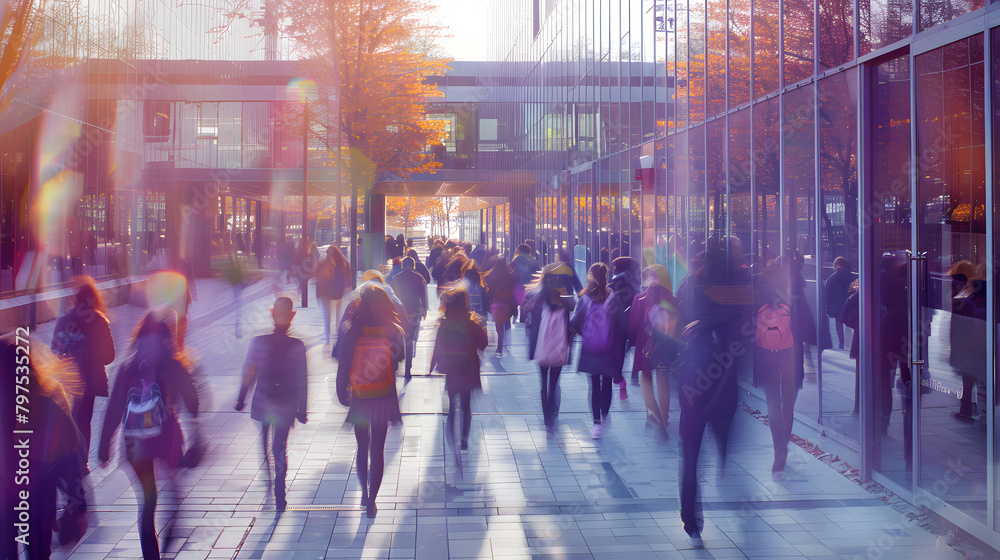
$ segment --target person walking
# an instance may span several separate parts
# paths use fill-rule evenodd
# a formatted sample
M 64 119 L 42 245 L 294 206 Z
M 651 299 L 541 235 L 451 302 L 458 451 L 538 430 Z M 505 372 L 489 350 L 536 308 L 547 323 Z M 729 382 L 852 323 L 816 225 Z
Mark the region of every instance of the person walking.
M 494 262 L 492 267 L 485 277 L 485 281 L 490 295 L 490 314 L 494 322 L 497 338 L 495 357 L 499 358 L 503 357 L 503 351 L 506 331 L 510 328 L 510 320 L 516 308 L 516 303 L 514 299 L 514 286 L 515 280 L 509 269 L 505 257 L 498 255 Z
M 517 247 L 515 256 L 511 262 L 511 271 L 515 277 L 514 290 L 514 294 L 515 302 L 520 306 L 524 304 L 526 286 L 532 282 L 534 274 L 539 271 L 541 267 L 533 255 L 533 251 L 528 243 L 523 243 Z M 520 322 L 524 322 L 523 318 Z
M 469 309 L 467 293 L 463 288 L 444 293 L 442 300 L 443 316 L 439 323 L 430 366 L 431 371 L 437 370 L 445 375 L 445 387 L 449 400 L 448 423 L 449 437 L 453 437 L 456 403 L 460 407 L 462 415 L 461 426 L 461 450 L 467 450 L 471 424 L 471 395 L 474 390 L 481 388 L 479 351 L 484 350 L 488 342 L 488 335 L 483 325 L 484 317 Z
M 413 258 L 415 262 L 414 270 L 420 274 L 424 279 L 426 284 L 431 283 L 431 275 L 427 267 L 424 263 L 420 261 L 419 257 L 415 249 L 411 248 L 407 252 L 406 256 Z
M 384 472 L 384 450 L 389 424 L 402 422 L 395 382 L 395 373 L 398 362 L 404 358 L 403 330 L 393 302 L 385 290 L 374 283 L 364 287 L 359 296 L 359 304 L 339 356 L 336 387 L 339 403 L 350 408 L 346 421 L 353 424 L 358 447 L 357 458 L 357 471 L 362 490 L 362 504 L 366 509 L 368 518 L 375 518 L 377 511 L 376 500 Z
M 331 341 L 331 323 L 336 324 L 340 319 L 342 297 L 350 288 L 350 266 L 339 247 L 329 245 L 326 251 L 326 258 L 318 265 L 316 275 L 316 294 L 321 303 L 321 308 L 323 313 L 324 329 L 323 333 L 325 344 L 329 345 Z
M 578 371 L 591 374 L 591 405 L 593 417 L 592 439 L 602 438 L 604 424 L 610 410 L 613 380 L 621 375 L 624 362 L 627 329 L 626 304 L 608 286 L 608 267 L 602 263 L 595 263 L 588 271 L 586 288 L 581 294 L 581 302 L 570 321 L 571 331 L 581 334 L 582 341 L 579 361 L 577 367 Z
M 535 360 L 540 368 L 541 396 L 543 419 L 547 432 L 553 435 L 555 420 L 558 415 L 558 379 L 562 369 L 568 362 L 570 346 L 569 316 L 576 304 L 572 294 L 563 294 L 557 286 L 558 280 L 544 270 L 536 286 L 529 285 L 529 291 L 524 304 L 525 314 L 529 327 L 529 360 Z
M 92 437 L 92 421 L 96 397 L 107 397 L 109 388 L 106 366 L 113 362 L 116 352 L 106 308 L 100 293 L 92 277 L 79 277 L 80 284 L 75 295 L 74 306 L 58 320 L 54 329 L 51 348 L 56 355 L 71 358 L 83 383 L 82 395 L 73 402 L 72 411 L 73 419 L 80 431 L 85 452 L 84 464 L 87 463 Z
M 844 322 L 840 318 L 845 304 L 849 295 L 850 286 L 857 276 L 852 272 L 850 263 L 845 257 L 837 257 L 834 261 L 834 272 L 826 279 L 824 294 L 824 306 L 827 316 L 834 319 L 836 332 L 838 336 L 839 349 L 844 350 L 845 340 Z M 828 333 L 828 325 L 822 332 Z
M 112 436 L 119 431 L 123 438 L 126 458 L 140 484 L 142 493 L 139 525 L 141 550 L 145 560 L 159 560 L 160 553 L 155 520 L 157 497 L 157 479 L 154 464 L 160 464 L 161 468 L 174 469 L 180 467 L 184 451 L 184 439 L 178 419 L 181 408 L 195 415 L 200 411 L 198 394 L 185 358 L 176 348 L 172 329 L 175 322 L 174 313 L 165 307 L 148 311 L 139 323 L 130 345 L 131 355 L 121 366 L 115 379 L 105 414 L 98 450 L 99 461 L 105 466 L 109 461 Z
M 292 300 L 286 297 L 278 297 L 271 310 L 274 326 L 273 333 L 256 337 L 251 341 L 243 368 L 242 383 L 234 410 L 241 411 L 245 408 L 245 400 L 250 388 L 254 388 L 251 406 L 251 418 L 261 422 L 261 437 L 263 448 L 264 467 L 270 472 L 268 457 L 273 456 L 275 475 L 273 488 L 276 508 L 278 512 L 286 510 L 287 439 L 291 428 L 296 420 L 303 424 L 307 422 L 307 394 L 308 376 L 305 344 L 299 339 L 288 335 L 288 331 L 295 315 Z M 272 440 L 269 454 L 268 437 L 270 431 Z
M 629 314 L 629 341 L 635 348 L 633 369 L 639 371 L 639 382 L 648 417 L 655 424 L 660 435 L 666 439 L 670 405 L 670 387 L 668 369 L 676 357 L 678 348 L 677 340 L 679 335 L 676 331 L 679 320 L 676 301 L 671 290 L 672 285 L 667 268 L 661 265 L 654 265 L 643 270 L 642 282 L 649 287 L 643 292 L 635 296 Z M 654 389 L 654 370 L 656 383 Z
M 404 330 L 405 340 L 405 358 L 404 379 L 410 379 L 412 370 L 412 362 L 415 350 L 415 344 L 418 338 L 421 320 L 425 318 L 428 308 L 428 302 L 427 285 L 423 278 L 415 269 L 417 261 L 409 256 L 403 259 L 401 272 L 390 281 L 390 286 L 402 304 L 406 312 L 406 325 Z

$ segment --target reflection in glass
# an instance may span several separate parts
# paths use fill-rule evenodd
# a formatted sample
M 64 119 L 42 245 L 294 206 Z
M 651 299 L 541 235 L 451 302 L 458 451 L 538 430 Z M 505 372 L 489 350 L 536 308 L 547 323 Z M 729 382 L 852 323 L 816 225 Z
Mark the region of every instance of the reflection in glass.
M 690 125 L 695 125 L 705 121 L 705 104 L 706 82 L 705 70 L 706 66 L 706 36 L 705 1 L 700 1 L 690 1 L 689 6 L 689 67 L 690 71 L 689 80 L 689 103 Z
M 708 0 L 707 7 L 707 31 L 708 35 L 706 52 L 707 60 L 707 115 L 712 116 L 724 112 L 726 107 L 726 51 L 727 47 L 726 32 L 726 0 Z
M 818 85 L 819 158 L 821 245 L 819 260 L 823 308 L 820 313 L 820 336 L 831 343 L 821 353 L 823 417 L 821 422 L 854 441 L 859 441 L 859 382 L 859 298 L 854 280 L 859 261 L 857 149 L 857 73 L 852 70 L 821 80 Z M 835 271 L 833 263 L 838 258 L 844 258 L 837 264 L 847 272 Z M 851 279 L 846 290 L 842 284 Z
M 910 101 L 909 56 L 902 56 L 883 63 L 876 68 L 874 84 L 871 130 L 872 136 L 872 200 L 866 203 L 871 213 L 873 255 L 877 261 L 873 265 L 874 308 L 879 310 L 874 349 L 876 362 L 870 383 L 874 404 L 874 419 L 877 435 L 876 469 L 891 480 L 905 487 L 911 485 L 912 447 L 912 402 L 908 390 L 911 376 L 910 367 L 908 251 L 910 247 Z
M 707 214 L 706 210 L 705 193 L 706 161 L 705 126 L 700 126 L 691 130 L 688 135 L 690 157 L 689 190 L 691 194 L 692 205 L 697 213 L 692 218 L 692 239 L 696 240 L 699 244 L 703 244 L 705 239 Z
M 676 62 L 675 113 L 676 127 L 681 128 L 688 126 L 689 73 L 688 44 L 687 1 L 677 1 L 676 38 Z
M 728 118 L 729 134 L 729 147 L 730 225 L 730 234 L 739 238 L 746 254 L 752 249 L 751 188 L 752 161 L 751 148 L 752 133 L 751 128 L 750 109 L 748 108 L 730 114 Z
M 854 58 L 854 5 L 853 0 L 825 0 L 818 3 L 818 27 L 817 31 L 818 45 L 818 73 L 848 62 Z
M 860 54 L 863 55 L 883 47 L 911 35 L 912 31 L 912 16 L 913 8 L 911 0 L 858 0 L 859 11 Z
M 916 56 L 916 125 L 917 151 L 920 155 L 917 189 L 919 225 L 918 251 L 927 255 L 921 271 L 920 319 L 922 340 L 918 346 L 926 363 L 920 379 L 920 460 L 917 484 L 983 522 L 986 518 L 987 454 L 985 420 L 987 358 L 986 289 L 985 168 L 983 35 L 977 35 Z
M 813 75 L 813 33 L 814 27 L 813 0 L 784 0 L 783 18 L 784 40 L 783 50 L 784 66 L 784 84 L 791 84 L 807 78 Z
M 727 76 L 729 87 L 729 107 L 734 107 L 749 103 L 751 95 L 751 35 L 751 0 L 730 0 L 729 5 L 729 68 Z
M 920 22 L 920 30 L 922 31 L 934 26 L 951 20 L 965 14 L 981 8 L 985 6 L 985 0 L 920 0 L 919 6 Z
M 718 119 L 708 123 L 706 130 L 706 152 L 713 155 L 707 159 L 706 179 L 708 198 L 708 205 L 709 235 L 720 239 L 727 235 L 728 211 L 726 200 L 726 179 L 725 158 L 718 155 L 725 153 L 725 119 Z
M 779 78 L 779 23 L 778 18 L 779 4 L 771 0 L 758 0 L 754 3 L 753 20 L 754 51 L 753 56 L 754 86 L 753 91 L 755 99 L 777 90 Z
M 780 118 L 778 98 L 773 98 L 754 106 L 753 119 L 753 132 L 755 219 L 754 231 L 756 238 L 753 253 L 754 265 L 762 267 L 778 256 L 780 252 L 778 213 L 780 178 L 779 145 L 779 128 Z

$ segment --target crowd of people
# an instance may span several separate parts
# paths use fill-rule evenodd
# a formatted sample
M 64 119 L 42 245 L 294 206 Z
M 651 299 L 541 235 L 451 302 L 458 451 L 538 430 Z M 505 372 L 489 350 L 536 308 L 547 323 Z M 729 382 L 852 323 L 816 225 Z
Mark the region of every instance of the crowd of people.
M 331 246 L 322 260 L 310 249 L 300 258 L 314 260 L 311 270 L 323 311 L 323 339 L 337 365 L 336 394 L 355 430 L 362 507 L 374 518 L 385 465 L 385 447 L 389 425 L 401 422 L 395 371 L 402 362 L 405 380 L 413 375 L 414 352 L 431 304 L 430 285 L 434 284 L 441 305 L 439 321 L 428 332 L 434 337 L 429 369 L 442 374 L 449 404 L 449 434 L 460 433 L 454 447 L 466 450 L 470 439 L 472 394 L 482 387 L 481 366 L 489 342 L 488 324 L 495 330 L 494 356 L 501 359 L 510 348 L 512 328 L 525 328 L 529 357 L 539 369 L 542 426 L 550 435 L 556 432 L 560 403 L 559 376 L 569 364 L 590 378 L 591 436 L 599 440 L 608 428 L 616 385 L 620 399 L 627 399 L 627 355 L 633 348 L 631 365 L 656 438 L 665 443 L 671 418 L 671 379 L 678 393 L 682 465 L 681 518 L 692 542 L 700 543 L 701 520 L 697 510 L 697 463 L 704 430 L 713 428 L 723 466 L 729 430 L 737 403 L 736 372 L 740 356 L 751 355 L 766 394 L 774 451 L 773 475 L 780 479 L 786 463 L 796 394 L 803 382 L 803 347 L 816 341 L 805 300 L 800 258 L 791 252 L 755 272 L 746 264 L 737 238 L 717 239 L 691 260 L 689 273 L 675 289 L 666 267 L 654 264 L 644 268 L 630 255 L 593 263 L 581 281 L 566 254 L 557 250 L 544 266 L 529 240 L 517 247 L 511 259 L 485 246 L 432 238 L 427 259 L 422 263 L 413 247 L 395 243 L 388 272 L 366 270 L 355 289 L 352 268 L 339 248 Z M 168 305 L 152 309 L 139 323 L 109 390 L 106 368 L 117 353 L 100 294 L 91 280 L 84 280 L 76 292 L 76 303 L 56 325 L 53 360 L 72 364 L 58 370 L 76 373 L 58 382 L 52 366 L 35 361 L 33 379 L 45 386 L 52 416 L 72 428 L 54 449 L 53 487 L 82 497 L 67 524 L 81 534 L 86 504 L 80 481 L 86 472 L 95 397 L 109 397 L 97 448 L 99 461 L 107 463 L 118 440 L 140 486 L 140 539 L 144 558 L 159 558 L 161 547 L 155 527 L 157 469 L 168 469 L 167 477 L 198 464 L 204 449 L 196 430 L 181 429 L 180 412 L 196 415 L 204 408 L 197 373 L 177 335 L 177 315 Z M 277 511 L 286 509 L 287 438 L 295 423 L 307 423 L 308 381 L 305 344 L 289 330 L 296 313 L 292 299 L 279 296 L 272 307 L 273 332 L 250 340 L 235 410 L 243 411 L 249 398 L 251 419 L 260 422 L 263 460 L 274 464 L 273 493 Z M 32 557 L 48 557 L 48 544 L 31 544 Z M 46 523 L 35 538 L 51 540 L 53 522 Z M 6 336 L 2 348 L 13 353 L 14 337 Z M 54 505 L 54 489 L 45 496 Z

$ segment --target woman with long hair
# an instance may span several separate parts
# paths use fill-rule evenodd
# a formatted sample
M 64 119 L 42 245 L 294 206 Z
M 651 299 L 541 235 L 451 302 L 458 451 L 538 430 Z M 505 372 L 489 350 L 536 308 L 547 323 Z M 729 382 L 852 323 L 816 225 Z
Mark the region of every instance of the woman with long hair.
M 656 426 L 659 434 L 665 438 L 667 434 L 666 428 L 669 424 L 670 396 L 670 386 L 667 371 L 677 354 L 679 334 L 677 330 L 678 321 L 677 302 L 671 290 L 672 285 L 666 266 L 654 265 L 643 270 L 642 283 L 648 287 L 645 291 L 635 296 L 629 311 L 629 341 L 635 348 L 633 369 L 639 372 L 639 382 L 648 417 Z M 653 376 L 656 370 L 655 387 Z
M 460 401 L 462 416 L 461 450 L 467 449 L 471 423 L 471 395 L 474 390 L 481 388 L 479 350 L 485 349 L 488 341 L 486 330 L 478 323 L 484 318 L 470 310 L 466 290 L 456 289 L 445 293 L 442 299 L 442 308 L 443 316 L 439 324 L 430 366 L 431 372 L 437 367 L 439 371 L 445 374 L 445 386 L 449 399 L 448 423 L 450 436 L 454 434 L 454 428 L 456 400 Z
M 402 422 L 395 382 L 395 373 L 398 362 L 404 359 L 404 334 L 395 305 L 384 288 L 371 283 L 361 290 L 355 317 L 345 336 L 339 359 L 336 388 L 339 402 L 349 408 L 347 422 L 353 424 L 358 447 L 357 471 L 362 490 L 362 504 L 367 510 L 368 518 L 374 518 L 377 510 L 375 501 L 384 475 L 384 450 L 389 424 Z
M 543 269 L 537 283 L 529 284 L 524 306 L 529 325 L 529 360 L 535 360 L 540 368 L 541 394 L 543 417 L 547 433 L 554 434 L 554 425 L 558 412 L 558 380 L 562 367 L 568 363 L 570 335 L 569 326 L 569 315 L 575 307 L 575 301 L 571 294 L 564 294 L 560 288 L 562 282 L 551 271 L 556 267 L 551 265 Z
M 612 380 L 621 374 L 621 365 L 624 359 L 627 325 L 624 311 L 626 307 L 608 286 L 608 266 L 599 261 L 590 267 L 587 277 L 587 285 L 581 294 L 581 303 L 571 320 L 572 331 L 581 334 L 582 340 L 578 371 L 591 374 L 591 404 L 593 419 L 592 437 L 597 440 L 602 436 L 604 423 L 609 412 L 612 396 Z
M 115 348 L 105 305 L 92 277 L 85 276 L 77 279 L 79 283 L 73 307 L 57 321 L 53 334 L 52 349 L 58 355 L 72 358 L 83 383 L 83 395 L 73 403 L 73 418 L 81 432 L 85 451 L 89 455 L 92 431 L 91 427 L 96 397 L 108 397 L 108 377 L 105 367 L 115 359 Z
M 510 328 L 510 320 L 516 309 L 516 303 L 514 297 L 514 288 L 515 278 L 509 269 L 506 258 L 502 255 L 498 255 L 494 261 L 492 267 L 485 277 L 485 281 L 489 291 L 490 299 L 490 314 L 493 320 L 497 334 L 496 357 L 502 357 L 506 331 Z
M 330 345 L 330 329 L 331 321 L 335 324 L 339 322 L 342 298 L 346 292 L 350 290 L 350 265 L 338 247 L 331 245 L 326 249 L 326 258 L 319 264 L 316 275 L 316 290 L 317 296 L 320 300 L 324 323 L 323 335 L 326 344 Z
M 145 560 L 160 559 L 160 554 L 155 522 L 157 487 L 154 461 L 162 459 L 164 467 L 179 468 L 184 452 L 184 439 L 178 418 L 181 407 L 196 416 L 199 409 L 199 397 L 186 360 L 177 349 L 173 332 L 175 317 L 171 310 L 161 307 L 149 311 L 138 324 L 130 342 L 131 354 L 120 367 L 107 405 L 98 451 L 99 459 L 103 465 L 109 461 L 112 436 L 120 429 L 123 437 L 126 458 L 136 475 L 142 490 L 139 525 L 141 549 Z

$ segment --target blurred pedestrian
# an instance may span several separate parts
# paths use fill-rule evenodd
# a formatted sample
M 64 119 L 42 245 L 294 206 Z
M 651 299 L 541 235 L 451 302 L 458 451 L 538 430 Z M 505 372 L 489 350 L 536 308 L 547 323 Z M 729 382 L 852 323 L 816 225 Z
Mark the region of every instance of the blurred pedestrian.
M 845 257 L 837 257 L 834 261 L 834 272 L 826 279 L 824 294 L 824 306 L 827 316 L 834 319 L 836 332 L 838 336 L 839 349 L 843 350 L 845 341 L 844 324 L 840 317 L 847 299 L 850 285 L 857 276 L 852 272 L 850 263 Z M 824 329 L 824 333 L 828 333 L 828 326 Z
M 349 408 L 346 422 L 353 424 L 358 447 L 357 460 L 357 471 L 362 490 L 362 504 L 367 510 L 368 518 L 375 518 L 377 511 L 376 500 L 384 472 L 384 449 L 389 424 L 401 422 L 395 379 L 396 364 L 404 358 L 403 330 L 393 302 L 382 287 L 372 284 L 362 288 L 356 315 L 348 332 L 339 357 L 337 380 L 338 401 Z
M 410 248 L 407 252 L 406 256 L 413 258 L 415 262 L 414 270 L 420 274 L 425 279 L 425 283 L 428 284 L 431 282 L 431 276 L 429 271 L 423 262 L 421 262 L 415 249 Z
M 555 421 L 559 407 L 558 379 L 562 369 L 569 361 L 570 342 L 569 317 L 576 304 L 572 294 L 565 294 L 561 292 L 555 280 L 543 270 L 536 284 L 529 284 L 529 291 L 524 303 L 524 315 L 528 324 L 529 346 L 529 360 L 535 360 L 540 368 L 541 398 L 544 423 L 549 434 L 553 434 Z
M 53 528 L 59 527 L 59 545 L 75 545 L 86 531 L 88 500 L 82 480 L 86 473 L 84 449 L 70 409 L 70 402 L 79 397 L 84 388 L 73 364 L 77 358 L 58 360 L 41 340 L 27 335 L 26 329 L 19 329 L 0 337 L 0 372 L 5 380 L 0 389 L 0 396 L 8 405 L 0 420 L 0 431 L 5 451 L 0 456 L 0 474 L 5 482 L 0 485 L 0 503 L 6 509 L 0 529 L 0 559 L 18 560 L 18 541 L 25 545 L 26 559 L 49 559 L 52 551 Z
M 542 269 L 533 255 L 533 251 L 527 243 L 523 243 L 517 247 L 516 253 L 511 262 L 511 270 L 515 278 L 514 289 L 514 295 L 515 301 L 519 306 L 523 305 L 525 297 L 525 286 L 532 282 L 535 273 Z M 525 318 L 521 318 L 521 322 L 525 322 Z
M 679 318 L 676 301 L 671 290 L 672 285 L 667 267 L 660 265 L 653 265 L 644 270 L 642 276 L 643 284 L 649 287 L 634 298 L 629 315 L 629 339 L 635 350 L 633 368 L 639 372 L 639 380 L 648 418 L 652 420 L 663 437 L 667 435 L 666 428 L 669 424 L 670 397 L 669 368 L 677 356 L 679 333 L 677 329 Z M 656 385 L 654 389 L 654 370 Z
M 445 293 L 442 298 L 442 306 L 443 316 L 439 323 L 430 365 L 431 372 L 435 369 L 445 374 L 445 386 L 449 399 L 448 423 L 449 429 L 449 436 L 453 438 L 456 403 L 460 407 L 462 415 L 461 434 L 461 450 L 467 450 L 471 423 L 471 395 L 474 390 L 481 388 L 479 351 L 484 350 L 488 342 L 488 336 L 483 324 L 486 318 L 469 309 L 467 294 L 464 289 L 457 289 Z
M 411 375 L 415 344 L 418 339 L 421 319 L 425 319 L 428 307 L 427 285 L 422 276 L 415 271 L 416 260 L 411 257 L 405 257 L 402 262 L 401 272 L 390 281 L 390 285 L 405 309 L 406 315 L 406 325 L 404 330 L 405 340 L 405 359 L 404 378 L 409 379 Z
M 497 335 L 496 358 L 502 357 L 506 331 L 510 328 L 510 320 L 516 308 L 514 297 L 514 288 L 515 280 L 508 267 L 507 260 L 500 254 L 494 261 L 493 266 L 484 278 L 490 294 L 490 314 L 493 320 Z
M 602 437 L 604 424 L 609 413 L 612 397 L 612 382 L 621 376 L 624 363 L 627 328 L 626 303 L 621 299 L 626 294 L 617 294 L 608 287 L 608 267 L 602 263 L 594 263 L 588 271 L 586 288 L 581 294 L 580 302 L 570 322 L 571 330 L 581 335 L 582 341 L 579 361 L 577 367 L 578 371 L 591 374 L 591 406 L 593 417 L 592 438 L 597 439 Z
M 302 307 L 308 307 L 308 293 L 309 281 L 313 276 L 316 262 L 312 253 L 310 243 L 308 239 L 303 239 L 296 250 L 293 258 L 292 267 L 298 286 L 300 301 Z
M 107 397 L 109 388 L 106 367 L 115 359 L 115 347 L 104 301 L 92 277 L 86 276 L 78 278 L 79 286 L 76 293 L 73 307 L 57 321 L 53 332 L 52 349 L 57 355 L 71 358 L 84 386 L 80 398 L 74 400 L 72 408 L 73 419 L 81 433 L 85 453 L 84 464 L 88 462 L 91 441 L 93 413 L 96 397 Z
M 235 335 L 240 338 L 242 334 L 240 320 L 240 298 L 244 284 L 241 263 L 236 251 L 230 246 L 228 257 L 228 266 L 224 271 L 224 275 L 231 285 L 233 290 L 233 300 L 236 308 L 235 313 Z
M 320 301 L 323 314 L 324 328 L 323 333 L 325 344 L 329 345 L 331 340 L 330 331 L 332 321 L 335 325 L 339 321 L 341 309 L 341 302 L 344 295 L 350 288 L 350 265 L 338 247 L 331 245 L 326 249 L 326 258 L 321 261 L 317 268 L 316 277 L 316 291 L 317 297 Z
M 120 367 L 106 408 L 98 452 L 102 464 L 109 462 L 112 436 L 120 430 L 123 439 L 126 458 L 133 470 L 141 487 L 139 532 L 143 558 L 147 560 L 160 558 L 155 518 L 157 499 L 157 483 L 154 462 L 168 469 L 180 468 L 184 450 L 184 438 L 178 418 L 181 407 L 196 416 L 199 409 L 198 393 L 184 358 L 176 349 L 172 329 L 175 319 L 172 310 L 158 307 L 148 312 L 137 326 L 130 345 L 131 354 Z
M 296 420 L 303 424 L 307 422 L 307 392 L 308 378 L 305 346 L 301 340 L 288 334 L 288 330 L 295 315 L 292 300 L 286 297 L 278 297 L 271 310 L 274 326 L 273 333 L 256 337 L 251 341 L 243 368 L 243 379 L 235 407 L 238 412 L 245 408 L 245 399 L 251 388 L 255 386 L 251 406 L 251 417 L 261 423 L 264 465 L 270 473 L 268 457 L 273 456 L 275 474 L 273 487 L 277 511 L 284 511 L 286 507 L 287 440 L 291 428 Z M 272 433 L 271 453 L 269 453 L 268 432 Z
M 485 318 L 489 309 L 490 301 L 490 295 L 478 267 L 473 260 L 463 274 L 463 287 L 466 291 L 468 298 L 468 306 L 469 310 Z

